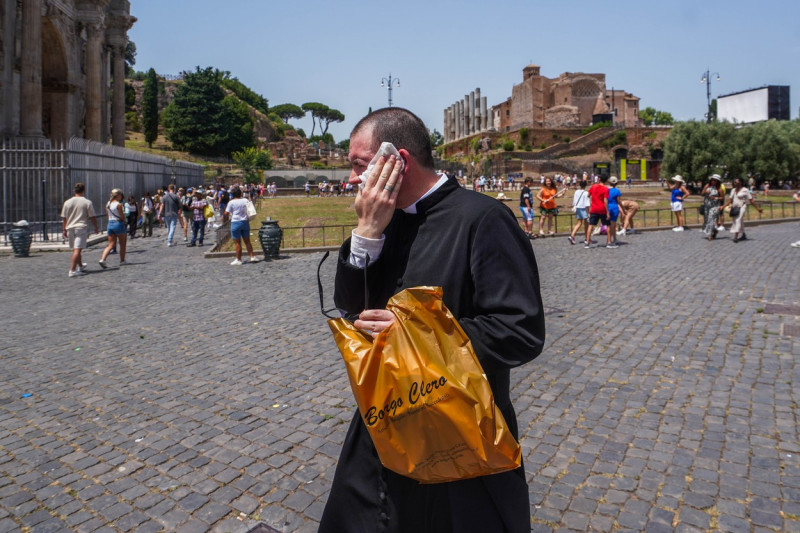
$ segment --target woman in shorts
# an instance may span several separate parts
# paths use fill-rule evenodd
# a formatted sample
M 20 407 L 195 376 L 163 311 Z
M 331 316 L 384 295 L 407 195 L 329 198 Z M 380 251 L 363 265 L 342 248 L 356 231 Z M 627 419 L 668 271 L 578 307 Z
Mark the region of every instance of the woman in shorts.
M 539 236 L 545 236 L 543 229 L 545 219 L 547 224 L 548 235 L 554 235 L 554 231 L 552 230 L 554 218 L 558 212 L 556 198 L 563 196 L 566 191 L 566 188 L 559 192 L 555 183 L 552 177 L 545 177 L 542 187 L 537 195 L 539 202 L 540 213 L 539 228 Z
M 671 211 L 675 213 L 677 221 L 677 226 L 673 227 L 673 231 L 684 231 L 683 208 L 684 202 L 690 195 L 683 179 L 680 175 L 677 175 L 672 178 L 672 184 L 670 184 L 671 194 Z
M 240 188 L 235 187 L 232 192 L 233 199 L 229 202 L 223 215 L 223 223 L 230 218 L 231 222 L 231 235 L 234 240 L 236 257 L 230 264 L 236 266 L 241 265 L 242 247 L 241 242 L 243 239 L 250 258 L 250 263 L 256 263 L 260 260 L 255 256 L 250 239 L 250 231 L 249 218 L 247 212 L 247 204 L 249 200 L 242 198 L 242 192 Z
M 579 229 L 583 226 L 585 226 L 584 231 L 588 225 L 588 209 L 591 203 L 588 193 L 585 189 L 587 185 L 586 181 L 582 180 L 579 185 L 579 189 L 576 190 L 574 194 L 572 206 L 577 221 L 575 226 L 574 226 L 568 239 L 572 245 L 576 244 L 575 237 Z
M 118 241 L 120 245 L 119 251 L 120 265 L 125 265 L 127 232 L 126 223 L 122 202 L 124 198 L 123 192 L 119 189 L 112 189 L 109 202 L 106 204 L 106 208 L 108 219 L 107 233 L 108 243 L 101 256 L 99 263 L 102 268 L 107 268 L 106 258 L 116 246 Z

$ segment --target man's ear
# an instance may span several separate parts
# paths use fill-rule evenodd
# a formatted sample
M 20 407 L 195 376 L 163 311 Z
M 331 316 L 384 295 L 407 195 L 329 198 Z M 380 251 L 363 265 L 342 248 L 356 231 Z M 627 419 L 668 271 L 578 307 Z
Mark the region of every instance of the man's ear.
M 403 169 L 401 173 L 405 173 L 409 171 L 410 164 L 413 164 L 413 160 L 409 152 L 405 149 L 399 149 L 398 151 L 403 161 L 404 165 Z

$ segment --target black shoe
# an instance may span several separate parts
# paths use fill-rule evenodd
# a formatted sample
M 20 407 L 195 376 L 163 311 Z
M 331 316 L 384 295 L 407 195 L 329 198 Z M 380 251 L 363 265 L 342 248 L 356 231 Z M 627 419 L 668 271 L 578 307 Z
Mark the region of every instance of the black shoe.
M 187 247 L 194 247 L 197 245 L 194 243 L 191 243 L 187 244 Z

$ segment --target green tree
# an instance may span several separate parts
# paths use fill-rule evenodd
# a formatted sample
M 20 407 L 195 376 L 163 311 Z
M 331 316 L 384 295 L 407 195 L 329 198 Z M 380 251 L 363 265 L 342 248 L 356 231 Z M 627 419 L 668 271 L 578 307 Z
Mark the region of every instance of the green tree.
M 159 82 L 155 70 L 150 68 L 144 81 L 142 103 L 142 120 L 144 128 L 144 133 L 145 141 L 151 149 L 152 143 L 157 139 L 158 133 L 159 118 L 158 105 L 158 86 Z
M 314 130 L 317 126 L 317 120 L 329 110 L 331 109 L 324 104 L 317 102 L 307 102 L 301 106 L 306 113 L 311 113 L 311 136 L 314 137 Z
M 444 141 L 443 135 L 435 129 L 430 133 L 430 139 L 432 148 L 436 148 L 442 145 Z
M 167 137 L 177 150 L 186 150 L 192 153 L 211 156 L 227 155 L 254 145 L 253 123 L 248 106 L 235 97 L 226 95 L 222 87 L 223 73 L 211 67 L 203 69 L 197 67 L 195 72 L 183 72 L 184 83 L 178 86 L 174 99 L 164 111 L 163 118 Z
M 297 127 L 296 132 L 300 138 L 306 138 L 307 136 L 305 132 L 302 128 L 298 128 Z
M 290 103 L 286 103 L 271 107 L 271 112 L 280 117 L 283 122 L 287 123 L 291 119 L 299 119 L 304 117 L 307 113 L 301 107 Z
M 269 150 L 265 150 L 254 147 L 247 147 L 240 151 L 233 152 L 232 157 L 235 163 L 245 172 L 245 183 L 259 183 L 262 181 L 259 171 L 268 170 L 272 168 L 273 164 L 271 154 Z
M 645 109 L 640 111 L 639 116 L 640 119 L 645 126 L 650 125 L 673 125 L 675 121 L 672 115 L 668 112 L 657 110 L 652 107 L 646 107 Z
M 338 110 L 331 108 L 329 108 L 320 115 L 319 119 L 320 123 L 320 127 L 322 130 L 322 135 L 327 134 L 329 126 L 332 122 L 340 123 L 345 120 L 345 115 Z
M 125 48 L 125 74 L 127 78 L 133 71 L 133 67 L 136 62 L 135 60 L 137 52 L 136 46 L 133 41 L 128 41 Z
M 345 151 L 349 151 L 350 144 L 350 140 L 348 137 L 347 139 L 340 141 L 337 145 L 341 150 Z

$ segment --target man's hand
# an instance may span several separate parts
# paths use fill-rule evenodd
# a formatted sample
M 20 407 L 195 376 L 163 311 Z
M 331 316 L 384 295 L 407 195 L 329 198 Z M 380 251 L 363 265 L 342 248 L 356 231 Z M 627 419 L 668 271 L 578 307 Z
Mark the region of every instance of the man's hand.
M 402 161 L 393 155 L 387 160 L 381 157 L 373 168 L 363 188 L 359 188 L 355 202 L 355 210 L 358 217 L 358 224 L 355 232 L 364 238 L 379 239 L 391 220 L 396 206 L 397 196 L 402 183 L 402 177 L 401 173 Z
M 354 323 L 355 327 L 369 333 L 374 337 L 378 335 L 382 331 L 388 328 L 394 322 L 394 316 L 389 310 L 374 309 L 372 310 L 366 310 L 359 314 L 359 318 Z

